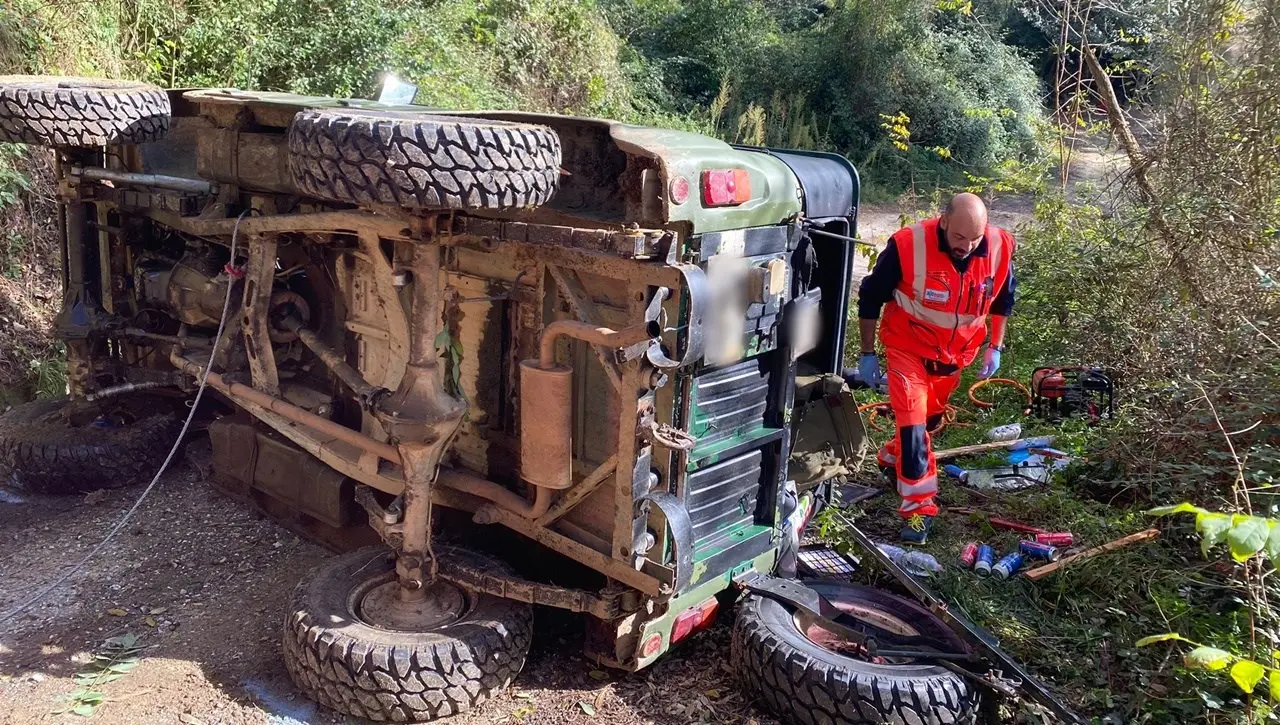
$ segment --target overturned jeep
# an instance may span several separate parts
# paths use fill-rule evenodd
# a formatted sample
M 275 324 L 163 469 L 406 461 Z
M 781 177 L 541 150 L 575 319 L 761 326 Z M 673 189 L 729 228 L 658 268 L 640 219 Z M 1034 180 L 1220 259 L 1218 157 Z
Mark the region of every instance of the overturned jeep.
M 705 136 L 590 119 L 505 112 L 461 114 L 387 103 L 217 89 L 168 91 L 136 83 L 77 78 L 0 77 L 0 140 L 55 147 L 66 294 L 58 328 L 69 355 L 70 396 L 23 405 L 0 418 L 0 480 L 51 493 L 147 481 L 156 473 L 198 389 L 221 402 L 209 425 L 218 485 L 340 552 L 299 584 L 287 613 L 283 643 L 287 669 L 301 691 L 333 710 L 377 720 L 425 721 L 467 710 L 516 678 L 529 650 L 534 604 L 583 613 L 588 658 L 623 671 L 645 668 L 741 597 L 733 639 L 733 661 L 747 686 L 785 720 L 807 723 L 965 723 L 977 718 L 978 689 L 962 671 L 910 650 L 926 641 L 934 654 L 966 647 L 929 611 L 894 594 L 830 580 L 803 584 L 794 579 L 799 533 L 833 477 L 851 471 L 864 451 L 860 424 L 841 378 L 859 186 L 854 166 L 832 154 L 734 147 Z

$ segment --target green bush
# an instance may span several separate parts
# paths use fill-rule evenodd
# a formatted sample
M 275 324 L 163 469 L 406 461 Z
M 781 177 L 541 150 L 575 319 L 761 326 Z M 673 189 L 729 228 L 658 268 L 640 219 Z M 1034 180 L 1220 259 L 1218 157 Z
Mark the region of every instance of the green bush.
M 130 3 L 74 4 L 18 0 L 0 10 L 0 61 L 17 70 L 135 77 L 169 87 L 230 87 L 344 97 L 375 96 L 384 72 L 393 72 L 420 86 L 419 103 L 446 108 L 518 107 L 529 110 L 590 114 L 629 118 L 634 116 L 629 77 L 620 60 L 620 43 L 591 0 L 442 0 L 426 3 L 409 0 L 189 0 L 136 0 Z M 25 48 L 9 59 L 8 48 Z
M 881 187 L 963 181 L 965 171 L 984 174 L 1031 151 L 1038 90 L 1030 64 L 999 39 L 999 12 L 989 21 L 938 8 L 932 0 L 836 0 L 818 4 L 796 0 L 506 0 L 136 0 L 126 3 L 56 3 L 49 0 L 9 0 L 0 13 L 0 63 L 14 70 L 46 70 L 142 78 L 169 87 L 214 86 L 338 96 L 373 97 L 385 71 L 420 85 L 419 104 L 455 109 L 504 107 L 591 115 L 715 132 L 728 140 L 836 150 L 852 157 Z M 908 114 L 912 138 L 905 153 L 896 150 L 881 126 L 881 115 Z
M 853 158 L 873 183 L 899 188 L 915 183 L 929 185 L 963 182 L 966 172 L 986 174 L 1007 161 L 1036 154 L 1035 130 L 1041 89 L 1029 61 L 1002 41 L 986 21 L 939 8 L 925 0 L 845 0 L 817 5 L 786 2 L 701 0 L 675 5 L 663 1 L 611 0 L 603 5 L 613 25 L 630 41 L 641 61 L 632 67 L 661 80 L 655 83 L 634 82 L 639 93 L 660 99 L 665 106 L 702 111 L 719 134 L 733 141 L 836 150 Z M 904 153 L 882 127 L 883 116 L 908 115 L 911 138 Z

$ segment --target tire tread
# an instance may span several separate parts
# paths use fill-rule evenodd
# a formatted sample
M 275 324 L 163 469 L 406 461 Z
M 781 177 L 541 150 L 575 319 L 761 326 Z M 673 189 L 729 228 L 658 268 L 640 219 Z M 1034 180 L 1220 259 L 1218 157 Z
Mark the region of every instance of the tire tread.
M 342 618 L 316 604 L 317 600 L 309 595 L 307 580 L 296 588 L 285 627 L 284 652 L 285 666 L 298 688 L 318 703 L 339 712 L 376 721 L 423 722 L 468 710 L 510 685 L 522 667 L 532 639 L 532 611 L 527 605 L 501 600 L 487 610 L 476 609 L 466 628 L 454 628 L 429 643 L 410 641 L 393 644 L 365 641 L 333 622 Z M 452 548 L 447 556 L 465 556 L 498 569 L 500 565 L 484 556 Z M 377 549 L 365 549 L 330 560 L 333 566 L 348 558 L 374 554 Z M 508 656 L 502 661 L 482 653 L 495 651 L 495 646 Z
M 790 723 L 833 723 L 837 725 L 934 725 L 969 724 L 976 722 L 979 705 L 977 694 L 959 677 L 950 673 L 924 678 L 882 676 L 869 672 L 829 666 L 778 636 L 761 613 L 762 599 L 752 595 L 739 609 L 732 636 L 731 662 L 743 686 L 758 697 L 778 718 Z
M 413 208 L 444 209 L 500 209 L 540 206 L 550 201 L 558 184 L 561 150 L 558 134 L 548 127 L 477 119 L 422 115 L 350 116 L 341 111 L 309 110 L 296 114 L 288 133 L 289 168 L 294 185 L 304 194 L 322 199 L 360 205 L 383 204 Z M 538 153 L 535 161 L 524 147 L 528 142 Z
M 173 414 L 160 412 L 118 429 L 78 429 L 50 423 L 42 419 L 68 403 L 66 397 L 39 400 L 19 406 L 0 417 L 0 481 L 8 481 L 28 491 L 45 494 L 74 494 L 105 488 L 117 488 L 141 483 L 153 477 L 169 451 L 169 445 L 182 430 L 182 420 Z
M 168 95 L 158 87 L 144 83 L 35 76 L 0 76 L 0 141 L 54 147 L 94 147 L 119 144 L 135 144 L 159 140 L 167 133 L 170 123 L 171 109 Z M 103 87 L 73 87 L 78 82 L 107 86 Z M 59 87 L 59 83 L 73 84 L 71 89 Z

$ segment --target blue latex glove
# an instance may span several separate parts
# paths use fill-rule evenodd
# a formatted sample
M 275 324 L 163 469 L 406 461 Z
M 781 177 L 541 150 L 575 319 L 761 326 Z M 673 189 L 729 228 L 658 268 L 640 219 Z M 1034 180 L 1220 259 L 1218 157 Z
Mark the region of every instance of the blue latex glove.
M 986 351 L 983 364 L 979 374 L 979 379 L 987 379 L 992 377 L 999 369 L 1001 362 L 1001 351 L 988 346 Z
M 874 354 L 863 354 L 859 361 L 858 371 L 863 383 L 870 387 L 875 388 L 882 382 L 883 377 L 880 369 L 878 357 Z

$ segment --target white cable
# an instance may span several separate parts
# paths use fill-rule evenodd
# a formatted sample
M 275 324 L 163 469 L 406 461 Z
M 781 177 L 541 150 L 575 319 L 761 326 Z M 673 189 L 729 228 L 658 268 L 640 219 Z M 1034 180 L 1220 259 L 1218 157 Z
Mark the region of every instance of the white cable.
M 77 572 L 105 547 L 124 526 L 157 484 L 175 456 L 184 438 L 193 419 L 206 386 L 207 379 L 213 363 L 213 355 L 211 354 L 202 374 L 197 392 L 181 431 L 160 468 L 134 504 L 100 543 L 75 565 L 34 596 L 20 606 L 0 616 L 0 624 L 4 624 L 41 600 Z M 216 353 L 223 334 L 232 296 L 233 281 L 229 279 L 219 326 L 213 342 L 212 350 Z M 246 209 L 237 217 L 231 238 L 230 251 L 230 266 L 234 267 L 235 263 L 236 241 L 240 222 L 251 209 Z

